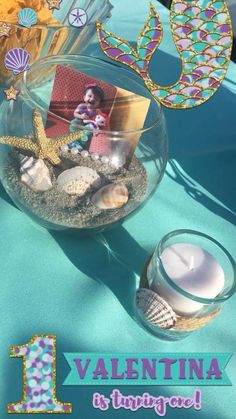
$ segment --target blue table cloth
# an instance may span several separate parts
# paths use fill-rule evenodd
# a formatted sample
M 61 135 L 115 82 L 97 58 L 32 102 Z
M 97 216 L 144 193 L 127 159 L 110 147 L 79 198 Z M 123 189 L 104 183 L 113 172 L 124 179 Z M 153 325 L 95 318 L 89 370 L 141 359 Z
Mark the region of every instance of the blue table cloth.
M 34 334 L 57 334 L 57 396 L 59 400 L 73 403 L 72 419 L 122 418 L 152 419 L 158 417 L 153 410 L 132 412 L 122 410 L 101 412 L 92 408 L 92 395 L 96 390 L 108 396 L 112 389 L 108 387 L 63 387 L 62 383 L 69 371 L 62 352 L 188 352 L 236 352 L 236 330 L 235 297 L 225 304 L 221 315 L 207 327 L 195 333 L 185 340 L 174 343 L 156 339 L 139 326 L 132 317 L 134 293 L 138 277 L 146 260 L 162 236 L 170 231 L 181 228 L 189 228 L 205 232 L 223 244 L 235 258 L 236 254 L 236 185 L 236 149 L 235 120 L 236 98 L 236 67 L 232 62 L 224 83 L 216 95 L 207 103 L 195 109 L 183 111 L 165 110 L 168 128 L 170 146 L 169 161 L 164 178 L 158 190 L 139 213 L 117 229 L 92 238 L 70 237 L 57 232 L 53 233 L 35 227 L 27 217 L 14 206 L 2 188 L 0 192 L 0 274 L 1 280 L 0 303 L 0 336 L 0 418 L 5 419 L 9 416 L 6 412 L 7 403 L 20 401 L 22 397 L 22 360 L 9 359 L 9 346 L 27 343 Z M 166 418 L 236 419 L 236 372 L 235 353 L 227 368 L 233 387 L 203 387 L 202 392 L 202 411 L 168 409 Z M 113 0 L 114 7 L 113 16 L 106 28 L 134 43 L 148 13 L 149 2 L 145 0 Z M 177 80 L 180 73 L 180 63 L 170 32 L 169 11 L 156 2 L 164 27 L 164 38 L 152 64 L 151 72 L 154 80 L 167 85 Z M 184 396 L 192 396 L 194 387 L 159 387 L 124 387 L 119 389 L 125 394 L 141 394 L 146 391 L 155 396 L 180 394 Z M 91 54 L 105 58 L 95 42 L 87 51 Z M 52 417 L 46 413 L 45 418 Z

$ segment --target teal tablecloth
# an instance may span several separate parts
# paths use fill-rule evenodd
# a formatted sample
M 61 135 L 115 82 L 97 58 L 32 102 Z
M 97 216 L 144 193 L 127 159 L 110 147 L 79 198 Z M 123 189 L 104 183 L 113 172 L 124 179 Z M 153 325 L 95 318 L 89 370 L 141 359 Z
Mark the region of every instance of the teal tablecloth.
M 77 387 L 63 387 L 62 383 L 69 371 L 62 352 L 88 351 L 107 352 L 231 352 L 236 352 L 236 330 L 235 297 L 225 305 L 222 314 L 209 326 L 181 342 L 171 343 L 153 338 L 132 319 L 132 304 L 137 276 L 148 256 L 162 236 L 169 231 L 180 228 L 188 228 L 200 230 L 214 237 L 236 257 L 236 216 L 235 158 L 236 154 L 235 116 L 236 102 L 236 67 L 232 62 L 223 86 L 210 102 L 194 110 L 182 111 L 165 111 L 168 124 L 170 147 L 170 158 L 164 179 L 153 197 L 140 212 L 121 227 L 102 235 L 92 238 L 67 237 L 60 233 L 51 234 L 32 225 L 28 218 L 13 205 L 1 188 L 0 199 L 0 266 L 1 287 L 0 296 L 0 330 L 1 334 L 0 347 L 0 419 L 7 419 L 6 406 L 8 402 L 20 401 L 22 397 L 22 360 L 9 359 L 9 346 L 24 344 L 35 334 L 47 334 L 52 333 L 57 335 L 57 391 L 59 400 L 73 403 L 72 419 L 121 418 L 153 419 L 157 417 L 153 410 L 132 412 L 122 410 L 102 412 L 93 409 L 91 402 L 92 394 L 97 390 L 108 396 L 111 388 Z M 202 411 L 169 410 L 166 418 L 236 419 L 236 369 L 235 354 L 226 370 L 233 383 L 233 387 L 205 387 L 202 391 Z M 147 15 L 149 4 L 148 0 L 113 0 L 114 8 L 113 17 L 108 26 L 113 32 L 134 42 Z M 180 65 L 169 31 L 169 12 L 157 3 L 165 30 L 165 36 L 152 68 L 152 74 L 158 82 L 169 84 L 179 77 Z M 190 387 L 152 387 L 147 390 L 153 395 L 192 395 L 194 389 Z M 123 388 L 124 394 L 142 394 L 147 388 Z M 94 55 L 102 55 L 97 45 L 93 45 L 89 50 Z

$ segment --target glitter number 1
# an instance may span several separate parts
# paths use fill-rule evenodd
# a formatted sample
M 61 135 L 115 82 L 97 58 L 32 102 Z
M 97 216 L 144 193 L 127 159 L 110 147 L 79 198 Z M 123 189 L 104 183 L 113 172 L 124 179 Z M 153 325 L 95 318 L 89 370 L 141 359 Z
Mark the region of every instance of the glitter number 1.
M 21 346 L 11 347 L 10 352 L 10 357 L 23 357 L 23 401 L 19 403 L 12 403 L 8 405 L 8 413 L 62 413 L 64 414 L 73 412 L 71 404 L 59 402 L 56 397 L 56 336 L 40 335 L 35 335 L 29 343 Z

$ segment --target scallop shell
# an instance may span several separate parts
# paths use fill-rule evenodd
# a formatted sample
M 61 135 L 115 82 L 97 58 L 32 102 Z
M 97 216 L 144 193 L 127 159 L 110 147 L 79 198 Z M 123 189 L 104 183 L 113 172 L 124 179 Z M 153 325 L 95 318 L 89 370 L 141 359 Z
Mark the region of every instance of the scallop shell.
M 33 9 L 29 8 L 23 8 L 18 14 L 18 21 L 19 25 L 29 28 L 37 23 L 37 14 Z
M 70 169 L 65 171 L 60 174 L 57 179 L 57 183 L 67 194 L 72 195 L 76 195 L 81 196 L 85 194 L 91 187 L 99 187 L 101 181 L 100 177 L 96 171 L 87 167 L 79 166 Z
M 14 48 L 10 50 L 9 50 L 5 57 L 4 61 L 5 67 L 9 70 L 13 71 L 14 74 L 18 74 L 25 71 L 29 69 L 30 54 L 25 50 L 21 48 Z
M 102 188 L 95 193 L 92 198 L 92 201 L 94 205 L 101 209 L 115 209 L 123 207 L 128 201 L 129 197 L 129 193 L 127 187 L 122 183 L 118 183 L 116 184 L 110 184 Z
M 176 314 L 168 303 L 161 297 L 156 293 L 148 289 L 138 289 L 136 293 L 136 302 L 137 306 L 142 313 L 145 319 L 150 323 L 155 326 L 157 326 L 163 329 L 168 329 L 172 328 L 175 324 L 177 320 Z

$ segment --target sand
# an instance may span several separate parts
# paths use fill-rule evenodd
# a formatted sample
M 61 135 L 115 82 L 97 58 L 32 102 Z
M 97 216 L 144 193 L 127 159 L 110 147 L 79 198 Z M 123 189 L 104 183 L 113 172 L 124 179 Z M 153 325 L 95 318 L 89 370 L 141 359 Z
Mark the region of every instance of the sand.
M 61 153 L 62 162 L 60 166 L 54 167 L 46 162 L 51 175 L 53 186 L 49 191 L 43 192 L 36 192 L 31 189 L 21 181 L 19 156 L 19 152 L 15 150 L 9 154 L 6 162 L 5 171 L 6 176 L 5 181 L 12 197 L 17 204 L 25 209 L 29 214 L 33 213 L 36 217 L 53 224 L 70 228 L 83 229 L 91 229 L 96 228 L 116 222 L 122 219 L 139 206 L 143 201 L 146 195 L 147 189 L 147 176 L 145 168 L 137 158 L 133 157 L 129 168 L 116 169 L 99 161 L 93 161 L 90 156 L 85 158 L 79 155 L 74 155 L 67 153 Z M 59 174 L 66 170 L 76 166 L 86 166 L 97 171 L 101 179 L 101 186 L 96 189 L 91 189 L 82 197 L 68 195 L 56 184 L 56 180 Z M 97 189 L 111 183 L 116 183 L 121 181 L 125 184 L 129 192 L 129 201 L 124 207 L 117 209 L 102 210 L 98 208 L 92 203 L 91 198 Z

